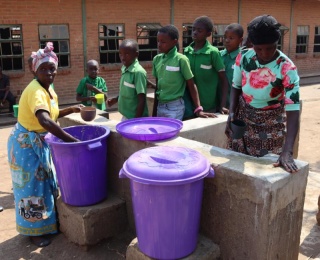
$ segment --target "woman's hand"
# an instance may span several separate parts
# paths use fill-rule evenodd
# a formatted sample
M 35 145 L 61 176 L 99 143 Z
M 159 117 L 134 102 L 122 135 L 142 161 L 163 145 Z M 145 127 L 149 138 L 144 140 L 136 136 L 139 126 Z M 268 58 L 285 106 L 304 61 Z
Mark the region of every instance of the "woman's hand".
M 277 162 L 272 165 L 275 167 L 282 167 L 287 171 L 291 173 L 294 173 L 298 171 L 298 168 L 294 161 L 292 152 L 284 151 L 283 151 L 279 157 Z
M 226 125 L 225 133 L 228 138 L 231 138 L 233 134 L 233 130 L 232 132 L 231 127 L 230 125 L 233 120 L 235 120 L 234 115 L 234 113 L 230 113 L 227 120 Z
M 213 113 L 211 113 L 200 111 L 196 113 L 197 116 L 203 118 L 215 118 L 218 116 Z
M 81 108 L 86 107 L 82 104 L 79 104 L 71 107 L 73 113 L 79 113 L 81 109 Z

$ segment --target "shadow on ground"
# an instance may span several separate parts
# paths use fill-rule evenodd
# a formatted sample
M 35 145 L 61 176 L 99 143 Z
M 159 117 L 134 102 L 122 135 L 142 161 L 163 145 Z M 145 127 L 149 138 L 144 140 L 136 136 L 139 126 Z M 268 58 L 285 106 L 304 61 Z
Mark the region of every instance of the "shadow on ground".
M 300 254 L 302 254 L 306 256 L 307 257 L 313 258 L 318 256 L 320 253 L 320 227 L 316 224 L 315 224 L 310 231 L 309 235 L 304 239 L 300 245 Z M 316 212 L 312 212 L 312 217 L 315 218 L 315 216 Z
M 53 240 L 50 246 L 43 248 L 38 248 L 31 243 L 28 237 L 20 235 L 15 236 L 10 239 L 5 241 L 0 244 L 0 254 L 7 260 L 26 259 L 31 259 L 35 260 L 40 259 L 66 259 L 89 260 L 104 259 L 121 260 L 125 259 L 126 249 L 134 237 L 133 233 L 125 232 L 119 236 L 99 242 L 98 244 L 91 248 L 86 248 L 80 247 L 68 241 L 62 233 L 48 236 Z

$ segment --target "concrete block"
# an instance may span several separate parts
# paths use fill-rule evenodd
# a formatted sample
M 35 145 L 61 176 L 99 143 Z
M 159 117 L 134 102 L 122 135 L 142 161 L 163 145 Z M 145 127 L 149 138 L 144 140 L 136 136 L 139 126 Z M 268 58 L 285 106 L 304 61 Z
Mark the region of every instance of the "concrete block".
M 205 237 L 200 235 L 199 237 L 197 246 L 195 251 L 191 254 L 186 257 L 182 258 L 179 259 L 183 260 L 212 260 L 219 259 L 220 255 L 220 250 L 219 246 L 215 244 L 209 239 Z M 141 252 L 138 246 L 138 242 L 137 238 L 134 238 L 130 244 L 127 249 L 126 255 L 126 259 L 129 260 L 151 260 L 153 259 Z
M 183 127 L 180 132 L 179 136 L 190 140 L 194 140 L 200 142 L 210 145 L 222 148 L 225 148 L 227 143 L 227 138 L 224 132 L 225 132 L 226 123 L 227 119 L 227 115 L 223 115 L 217 114 L 218 118 L 197 118 L 185 121 L 183 121 Z
M 97 244 L 100 240 L 112 237 L 120 233 L 125 231 L 128 225 L 125 201 L 112 194 L 109 193 L 108 198 L 100 203 L 91 206 L 83 207 L 76 207 L 65 204 L 59 196 L 57 202 L 57 207 L 59 215 L 60 227 L 61 232 L 66 236 L 68 240 L 81 246 L 89 246 Z
M 221 165 L 217 167 L 215 171 L 216 175 L 214 179 L 205 181 L 201 219 L 201 232 L 220 246 L 222 259 L 237 259 L 241 260 L 252 259 L 285 259 L 289 260 L 298 259 L 304 200 L 308 174 L 308 165 L 297 161 L 300 171 L 292 175 L 279 168 L 272 168 L 271 159 L 267 165 L 267 158 L 255 158 L 246 156 L 236 162 L 229 157 L 230 161 L 233 161 L 234 165 L 229 164 L 227 168 Z M 275 161 L 278 156 L 273 156 Z

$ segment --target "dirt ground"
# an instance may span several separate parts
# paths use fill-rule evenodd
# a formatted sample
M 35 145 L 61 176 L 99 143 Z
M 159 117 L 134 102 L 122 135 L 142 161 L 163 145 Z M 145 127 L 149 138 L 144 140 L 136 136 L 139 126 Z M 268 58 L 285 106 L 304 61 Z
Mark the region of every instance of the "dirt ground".
M 8 260 L 25 259 L 87 259 L 109 259 L 114 260 L 121 259 L 125 259 L 125 254 L 126 248 L 134 237 L 132 233 L 124 233 L 112 239 L 103 241 L 88 251 L 82 249 L 72 243 L 67 241 L 63 234 L 54 235 L 51 245 L 45 248 L 38 248 L 31 244 L 25 237 L 18 235 L 15 229 L 15 222 L 14 209 L 11 180 L 7 159 L 6 142 L 12 127 L 5 127 L 0 129 L 0 205 L 6 209 L 0 213 L 0 259 Z M 316 225 L 317 200 L 320 190 L 320 142 L 319 138 L 320 128 L 320 105 L 318 105 L 320 100 L 320 84 L 315 84 L 301 87 L 301 98 L 303 101 L 300 132 L 300 142 L 298 159 L 309 162 L 310 166 L 310 170 L 306 195 L 303 224 L 301 235 L 301 242 L 299 260 L 312 259 L 320 259 L 320 227 Z M 110 114 L 111 118 L 118 115 Z

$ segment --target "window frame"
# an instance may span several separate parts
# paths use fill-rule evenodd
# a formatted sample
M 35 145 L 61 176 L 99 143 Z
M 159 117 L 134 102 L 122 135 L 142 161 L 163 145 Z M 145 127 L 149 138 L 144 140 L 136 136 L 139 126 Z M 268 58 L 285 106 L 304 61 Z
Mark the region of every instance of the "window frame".
M 279 29 L 280 29 L 280 38 L 277 44 L 277 49 L 281 51 L 283 51 L 284 42 L 284 38 L 285 34 L 289 31 L 289 28 L 283 25 L 281 25 Z
M 307 54 L 308 52 L 308 46 L 309 42 L 310 30 L 309 25 L 298 25 L 297 28 L 296 45 L 296 54 Z M 299 29 L 300 27 L 300 30 L 305 31 L 306 28 L 307 33 L 303 32 L 299 33 Z M 299 43 L 299 41 L 303 41 L 306 43 Z
M 123 23 L 99 23 L 98 26 L 98 34 L 99 50 L 100 64 L 104 65 L 111 64 L 121 63 L 121 61 L 119 55 L 119 47 L 121 43 L 125 38 L 125 24 Z M 114 32 L 118 33 L 121 33 L 121 35 L 115 35 L 113 36 L 107 35 L 103 32 L 99 31 L 101 26 L 105 26 L 106 28 L 110 27 L 112 28 L 117 27 L 121 27 L 121 30 L 117 31 Z M 101 41 L 105 41 L 103 42 L 107 45 L 107 49 L 110 41 L 110 43 L 114 43 L 115 48 L 108 49 L 104 50 L 102 50 Z M 106 61 L 105 63 L 104 58 L 102 58 L 102 55 L 106 55 Z M 104 36 L 101 36 L 101 33 L 104 33 Z M 110 57 L 114 57 L 113 59 Z
M 320 29 L 320 25 L 316 25 L 315 28 L 314 34 L 313 53 L 316 54 L 320 54 Z M 317 37 L 319 42 L 319 43 L 315 43 L 317 42 Z M 319 50 L 315 50 L 317 49 L 317 46 Z
M 24 62 L 23 58 L 24 56 L 23 39 L 23 35 L 22 24 L 0 24 L 0 29 L 3 29 L 10 28 L 9 30 L 10 34 L 8 39 L 2 39 L 0 35 L 0 65 L 4 71 L 20 71 L 24 70 Z M 12 38 L 13 34 L 12 32 L 17 30 L 13 30 L 13 29 L 19 27 L 20 29 L 20 37 L 15 39 Z M 10 45 L 10 50 L 11 54 L 3 54 L 4 45 L 6 45 L 9 43 Z M 14 48 L 13 44 L 17 42 L 20 47 L 20 53 L 16 54 L 14 54 Z M 11 66 L 6 66 L 4 60 L 9 59 L 10 59 L 11 62 Z M 15 61 L 19 63 L 15 65 Z
M 157 34 L 159 30 L 159 29 L 163 27 L 160 23 L 137 23 L 136 26 L 136 38 L 139 48 L 139 61 L 152 61 L 154 57 L 158 54 L 157 38 Z M 152 44 L 156 43 L 154 47 L 150 47 L 147 45 L 151 45 L 150 40 L 152 40 Z M 154 35 L 150 35 L 150 31 L 154 31 Z M 147 35 L 140 35 L 143 33 L 147 33 Z M 143 41 L 147 42 L 145 43 L 141 42 Z M 147 56 L 149 56 L 150 55 L 149 59 Z
M 223 50 L 224 48 L 223 37 L 224 39 L 224 32 L 228 24 L 215 24 L 213 28 L 212 35 L 212 46 L 217 47 L 219 51 Z M 217 44 L 214 43 L 217 42 Z
M 70 35 L 69 24 L 39 24 L 38 26 L 38 30 L 39 42 L 40 48 L 44 48 L 47 42 L 53 42 L 54 46 L 58 44 L 59 48 L 55 48 L 54 51 L 56 54 L 58 58 L 58 68 L 70 68 L 71 66 L 70 42 Z M 66 29 L 67 36 L 65 37 L 51 37 L 45 38 L 47 37 L 41 37 L 41 32 L 40 28 L 43 27 L 53 27 L 55 26 L 65 26 L 67 30 Z M 69 65 L 63 66 L 61 64 L 61 56 L 67 56 L 68 64 Z M 60 51 L 62 44 L 62 42 L 67 42 L 68 51 Z
M 183 23 L 182 26 L 183 30 L 182 41 L 182 45 L 183 49 L 190 45 L 191 42 L 193 42 L 192 36 L 193 24 L 191 23 Z

